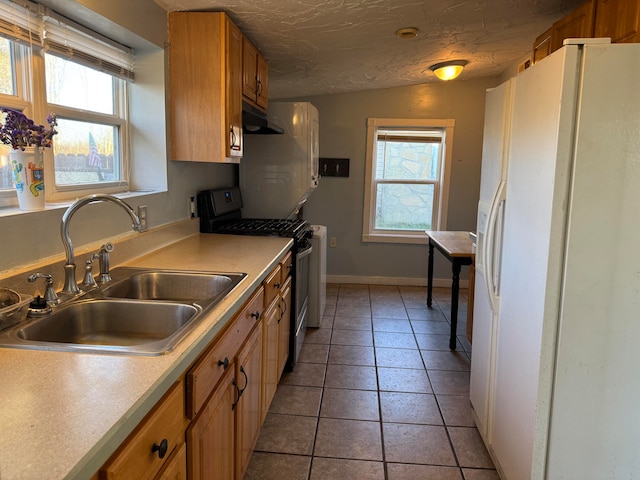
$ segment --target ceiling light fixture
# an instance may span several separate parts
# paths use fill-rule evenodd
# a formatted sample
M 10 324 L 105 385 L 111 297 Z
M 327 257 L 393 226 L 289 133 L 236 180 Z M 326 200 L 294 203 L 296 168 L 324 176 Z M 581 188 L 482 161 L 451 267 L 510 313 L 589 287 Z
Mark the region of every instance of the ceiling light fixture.
M 395 34 L 398 38 L 403 39 L 409 39 L 414 38 L 418 35 L 419 31 L 419 29 L 414 27 L 406 27 L 408 28 L 403 28 L 396 31 Z
M 445 81 L 454 79 L 459 76 L 468 62 L 465 60 L 453 60 L 438 63 L 431 66 L 430 68 L 438 78 Z

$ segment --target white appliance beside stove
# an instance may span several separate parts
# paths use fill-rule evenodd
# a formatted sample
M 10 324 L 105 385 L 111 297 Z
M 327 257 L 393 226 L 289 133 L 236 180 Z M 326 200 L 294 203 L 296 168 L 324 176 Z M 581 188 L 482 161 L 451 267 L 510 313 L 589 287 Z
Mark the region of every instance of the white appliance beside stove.
M 280 135 L 252 135 L 250 131 L 245 131 L 244 140 L 244 155 L 239 167 L 239 181 L 243 202 L 242 216 L 248 218 L 294 218 L 319 183 L 318 164 L 319 159 L 318 134 L 319 122 L 317 109 L 309 102 L 269 102 L 269 118 L 283 129 L 284 133 Z
M 326 251 L 327 227 L 320 225 L 311 225 L 310 229 L 314 232 L 310 239 L 312 250 L 309 262 L 309 290 L 307 326 L 316 328 L 321 326 L 322 318 L 326 304 Z

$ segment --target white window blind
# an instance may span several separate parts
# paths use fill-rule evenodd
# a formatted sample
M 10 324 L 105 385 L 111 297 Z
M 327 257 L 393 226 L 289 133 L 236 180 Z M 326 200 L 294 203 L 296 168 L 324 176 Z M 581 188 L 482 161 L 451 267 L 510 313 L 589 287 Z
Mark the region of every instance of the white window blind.
M 72 21 L 45 7 L 25 0 L 19 5 L 8 0 L 0 0 L 0 35 L 20 43 L 32 46 L 43 47 L 49 53 L 129 81 L 134 81 L 134 54 L 133 50 Z
M 133 50 L 87 29 L 49 10 L 44 17 L 44 46 L 47 53 L 64 58 L 129 81 L 134 81 L 134 54 Z
M 0 0 L 0 35 L 21 44 L 42 46 L 42 17 L 38 10 L 37 5 L 29 9 L 6 0 Z

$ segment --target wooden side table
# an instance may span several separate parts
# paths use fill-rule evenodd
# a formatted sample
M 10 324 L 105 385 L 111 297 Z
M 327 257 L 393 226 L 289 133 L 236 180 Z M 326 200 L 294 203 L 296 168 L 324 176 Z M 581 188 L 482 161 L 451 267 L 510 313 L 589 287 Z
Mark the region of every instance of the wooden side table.
M 471 266 L 472 271 L 470 277 L 470 283 L 473 281 L 473 269 L 475 258 L 475 254 L 472 241 L 469 237 L 469 232 L 455 231 L 426 231 L 429 238 L 428 272 L 427 291 L 427 306 L 432 307 L 433 273 L 433 265 L 434 247 L 440 251 L 452 264 L 451 320 L 450 349 L 456 350 L 456 338 L 459 290 L 459 278 L 462 266 L 467 265 Z M 470 284 L 470 297 L 468 308 L 473 308 L 473 301 L 471 298 L 473 291 Z

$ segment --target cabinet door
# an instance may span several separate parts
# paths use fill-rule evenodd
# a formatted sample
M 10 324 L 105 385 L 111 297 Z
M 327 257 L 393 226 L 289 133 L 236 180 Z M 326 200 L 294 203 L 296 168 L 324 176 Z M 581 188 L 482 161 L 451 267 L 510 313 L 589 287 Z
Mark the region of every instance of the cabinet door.
M 242 479 L 251 457 L 259 432 L 261 424 L 262 358 L 262 327 L 260 323 L 250 335 L 237 357 L 237 370 L 236 374 L 240 397 L 236 406 L 236 479 Z
M 168 59 L 170 154 L 172 160 L 207 162 L 222 162 L 237 161 L 242 152 L 241 136 L 241 72 L 242 52 L 240 32 L 223 12 L 177 12 L 168 13 Z
M 173 453 L 170 459 L 162 470 L 158 475 L 155 480 L 187 480 L 186 448 L 186 444 L 183 443 L 181 447 L 177 451 Z
M 291 310 L 291 300 L 292 292 L 291 288 L 292 282 L 290 276 L 284 286 L 282 291 L 281 300 L 282 305 L 280 319 L 278 323 L 279 332 L 278 365 L 278 376 L 281 376 L 287 362 L 289 355 L 291 332 L 292 313 Z
M 135 478 L 139 480 L 152 479 L 170 459 L 174 450 L 184 443 L 184 433 L 186 425 L 186 419 L 184 415 L 184 383 L 181 381 L 176 383 L 140 424 L 132 435 L 126 440 L 112 457 L 99 471 L 99 478 L 105 480 L 128 478 Z
M 259 53 L 257 53 L 256 64 L 257 77 L 256 94 L 256 101 L 257 105 L 267 111 L 268 103 L 268 65 L 263 56 Z
M 257 80 L 257 58 L 258 52 L 254 45 L 245 37 L 243 39 L 243 72 L 242 77 L 243 95 L 252 102 L 256 102 Z
M 636 0 L 598 0 L 596 9 L 594 35 L 596 37 L 610 37 L 613 43 L 633 43 L 640 42 L 640 3 Z
M 593 37 L 594 29 L 595 7 L 595 0 L 588 0 L 563 18 L 554 23 L 552 35 L 552 52 L 562 47 L 564 39 L 571 38 L 589 38 Z
M 227 150 L 230 157 L 241 157 L 243 153 L 242 114 L 242 68 L 243 57 L 242 48 L 243 36 L 239 29 L 227 17 L 227 34 L 226 38 L 227 44 L 227 107 L 226 111 L 227 131 L 229 132 Z
M 261 415 L 261 423 L 264 421 L 277 387 L 279 379 L 279 324 L 281 313 L 280 297 L 276 297 L 268 307 L 265 312 L 263 320 L 263 385 Z
M 225 480 L 234 478 L 235 443 L 234 412 L 233 408 L 237 397 L 237 391 L 233 368 L 227 370 L 220 383 L 199 415 L 187 431 L 188 457 L 188 479 L 193 480 L 205 480 L 218 479 Z
M 538 36 L 534 42 L 532 59 L 534 64 L 549 55 L 552 51 L 552 27 L 544 32 Z

